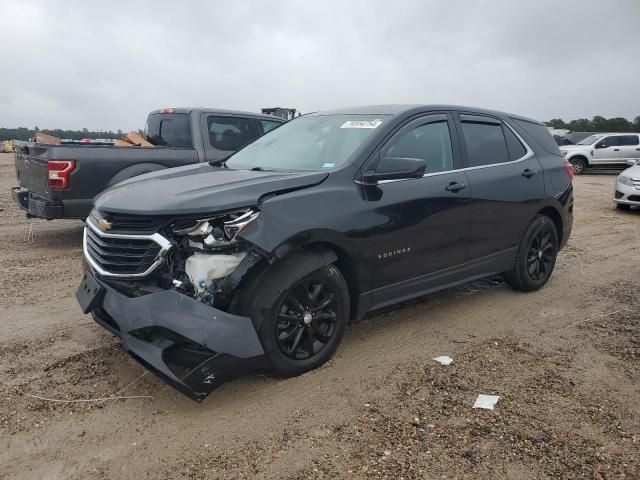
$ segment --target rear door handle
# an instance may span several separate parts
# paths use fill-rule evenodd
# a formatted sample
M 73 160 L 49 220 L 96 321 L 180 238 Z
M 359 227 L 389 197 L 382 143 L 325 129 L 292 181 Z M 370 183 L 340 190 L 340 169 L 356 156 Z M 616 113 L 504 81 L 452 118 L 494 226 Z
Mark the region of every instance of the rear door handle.
M 456 193 L 457 192 L 463 189 L 467 188 L 467 184 L 455 182 L 450 182 L 445 188 L 445 190 Z
M 615 151 L 619 151 L 619 149 L 617 148 L 615 149 L 613 150 Z
M 522 176 L 527 177 L 525 178 L 530 178 L 537 174 L 538 172 L 538 170 L 534 169 L 526 169 L 522 172 Z

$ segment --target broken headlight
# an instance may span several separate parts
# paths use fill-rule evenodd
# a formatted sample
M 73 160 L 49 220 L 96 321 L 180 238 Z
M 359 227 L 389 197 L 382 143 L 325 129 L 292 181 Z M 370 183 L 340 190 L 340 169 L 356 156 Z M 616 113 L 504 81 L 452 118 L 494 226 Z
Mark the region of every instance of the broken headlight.
M 238 234 L 259 216 L 259 211 L 254 209 L 246 209 L 240 211 L 201 219 L 176 222 L 173 226 L 173 231 L 174 235 L 191 237 L 195 240 L 199 240 L 203 242 L 205 248 L 225 247 L 235 243 Z

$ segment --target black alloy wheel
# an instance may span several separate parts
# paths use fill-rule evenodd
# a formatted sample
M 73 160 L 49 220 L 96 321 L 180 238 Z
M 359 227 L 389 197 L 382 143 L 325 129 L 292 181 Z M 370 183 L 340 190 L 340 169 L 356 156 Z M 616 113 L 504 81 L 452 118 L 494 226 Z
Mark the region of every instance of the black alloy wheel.
M 296 360 L 304 360 L 312 358 L 325 348 L 336 331 L 339 307 L 338 301 L 339 292 L 334 291 L 335 285 L 329 283 L 320 278 L 306 277 L 295 284 L 284 294 L 281 301 L 276 310 L 275 332 L 278 348 L 286 357 Z
M 555 246 L 553 239 L 553 233 L 546 223 L 532 237 L 528 252 L 527 261 L 527 271 L 532 280 L 536 281 L 540 281 L 550 274 L 554 264 L 556 255 Z
M 559 245 L 557 228 L 551 218 L 545 215 L 539 214 L 534 218 L 525 231 L 517 250 L 513 265 L 509 271 L 503 272 L 504 279 L 512 288 L 522 291 L 534 291 L 544 286 L 549 279 L 555 266 Z

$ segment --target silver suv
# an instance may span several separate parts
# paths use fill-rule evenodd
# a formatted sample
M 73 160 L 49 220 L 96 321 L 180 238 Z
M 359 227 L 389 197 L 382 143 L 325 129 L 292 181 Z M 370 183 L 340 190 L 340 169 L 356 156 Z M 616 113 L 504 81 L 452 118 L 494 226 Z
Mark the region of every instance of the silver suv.
M 608 133 L 604 134 L 594 134 L 582 140 L 575 145 L 569 145 L 561 146 L 560 150 L 565 159 L 573 165 L 575 174 L 582 174 L 587 167 L 597 166 L 622 165 L 634 165 L 640 158 L 640 134 L 636 133 Z

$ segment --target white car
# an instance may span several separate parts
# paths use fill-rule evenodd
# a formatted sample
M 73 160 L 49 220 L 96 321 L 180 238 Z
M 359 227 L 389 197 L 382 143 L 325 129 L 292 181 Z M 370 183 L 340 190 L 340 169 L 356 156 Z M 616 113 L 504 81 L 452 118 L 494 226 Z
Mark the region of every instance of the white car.
M 606 134 L 594 134 L 582 140 L 575 145 L 564 145 L 560 147 L 561 154 L 573 165 L 575 174 L 582 174 L 587 167 L 598 166 L 633 165 L 640 160 L 640 134 L 636 133 L 610 133 Z
M 614 196 L 614 201 L 618 209 L 627 210 L 633 205 L 640 206 L 640 162 L 637 162 L 635 165 L 625 170 L 618 176 Z

